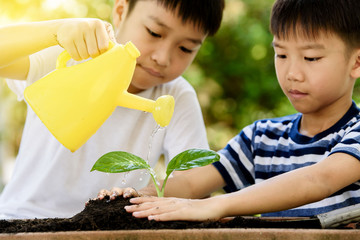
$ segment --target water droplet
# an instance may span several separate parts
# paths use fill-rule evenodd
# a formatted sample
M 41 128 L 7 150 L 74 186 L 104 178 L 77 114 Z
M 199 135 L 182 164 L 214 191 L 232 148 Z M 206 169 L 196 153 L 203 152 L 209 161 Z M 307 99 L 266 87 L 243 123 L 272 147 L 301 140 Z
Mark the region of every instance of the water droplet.
M 129 172 L 127 172 L 123 175 L 122 184 L 125 185 L 126 183 L 126 179 L 129 174 Z
M 139 181 L 142 181 L 143 179 L 144 178 L 139 178 Z
M 151 154 L 152 144 L 154 137 L 158 131 L 161 127 L 158 125 L 157 124 L 151 135 L 149 140 L 148 151 L 147 159 L 146 160 L 148 164 L 150 159 Z

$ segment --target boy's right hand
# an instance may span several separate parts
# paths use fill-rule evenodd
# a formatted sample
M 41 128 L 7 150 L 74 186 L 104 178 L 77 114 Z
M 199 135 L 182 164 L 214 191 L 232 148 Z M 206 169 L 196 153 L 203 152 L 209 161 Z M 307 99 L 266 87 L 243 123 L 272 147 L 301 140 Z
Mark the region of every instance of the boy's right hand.
M 102 200 L 104 197 L 109 196 L 110 198 L 110 200 L 114 200 L 117 196 L 121 196 L 121 195 L 125 198 L 135 197 L 139 197 L 143 195 L 135 190 L 137 189 L 135 189 L 130 187 L 126 188 L 121 188 L 113 187 L 110 191 L 105 189 L 100 190 L 100 191 L 97 196 L 98 199 Z
M 73 59 L 77 61 L 86 59 L 90 57 L 94 58 L 104 52 L 108 49 L 110 39 L 116 43 L 113 29 L 111 24 L 107 22 L 103 21 L 99 19 L 89 18 L 76 18 L 72 19 L 62 19 L 56 33 L 55 37 L 58 44 L 66 50 Z

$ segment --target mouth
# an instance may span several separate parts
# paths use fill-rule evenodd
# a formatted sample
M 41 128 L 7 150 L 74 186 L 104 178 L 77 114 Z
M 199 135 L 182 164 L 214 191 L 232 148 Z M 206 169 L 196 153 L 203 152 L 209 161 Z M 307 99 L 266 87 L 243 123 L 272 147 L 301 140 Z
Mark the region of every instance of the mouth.
M 295 99 L 300 99 L 308 95 L 308 94 L 297 90 L 291 89 L 288 91 L 291 97 Z
M 289 92 L 290 96 L 295 99 L 301 99 L 307 96 L 309 94 L 300 91 L 298 90 L 290 89 Z
M 164 76 L 158 71 L 151 68 L 146 67 L 139 64 L 138 66 L 150 75 L 157 78 L 163 78 Z

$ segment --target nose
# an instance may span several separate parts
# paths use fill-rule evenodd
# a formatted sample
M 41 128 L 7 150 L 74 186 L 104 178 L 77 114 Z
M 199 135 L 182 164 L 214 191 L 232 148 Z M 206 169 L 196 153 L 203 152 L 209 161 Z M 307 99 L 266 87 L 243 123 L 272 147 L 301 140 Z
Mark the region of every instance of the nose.
M 300 63 L 292 62 L 294 63 L 290 63 L 288 69 L 286 79 L 292 81 L 303 81 L 303 75 L 301 69 L 301 65 Z
M 160 66 L 165 67 L 169 66 L 171 61 L 171 53 L 170 48 L 163 45 L 158 47 L 152 52 L 151 59 L 154 61 Z

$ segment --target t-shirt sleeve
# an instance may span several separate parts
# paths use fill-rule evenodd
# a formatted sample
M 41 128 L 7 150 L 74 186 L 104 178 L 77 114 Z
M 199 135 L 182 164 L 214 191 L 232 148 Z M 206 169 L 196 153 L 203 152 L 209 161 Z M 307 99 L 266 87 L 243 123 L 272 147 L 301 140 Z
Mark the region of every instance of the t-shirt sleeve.
M 54 46 L 42 50 L 29 56 L 30 60 L 30 66 L 28 74 L 26 81 L 17 80 L 11 79 L 6 79 L 7 84 L 10 89 L 16 94 L 19 101 L 22 101 L 24 98 L 24 92 L 25 88 L 33 83 L 42 77 L 46 75 L 55 69 L 57 57 L 64 49 L 59 46 Z
M 229 141 L 225 148 L 224 148 L 218 152 L 220 156 L 220 161 L 213 163 L 213 164 L 222 176 L 227 185 L 223 188 L 227 192 L 233 192 L 244 188 L 255 183 L 255 177 L 254 164 L 252 150 L 252 137 L 254 130 L 254 124 L 244 128 L 241 132 Z
M 356 122 L 354 125 L 345 130 L 346 132 L 341 141 L 335 145 L 329 155 L 340 152 L 348 154 L 360 160 L 360 122 Z

